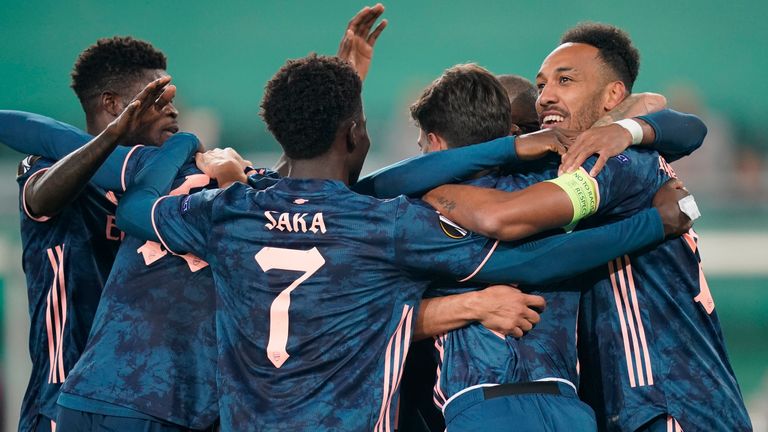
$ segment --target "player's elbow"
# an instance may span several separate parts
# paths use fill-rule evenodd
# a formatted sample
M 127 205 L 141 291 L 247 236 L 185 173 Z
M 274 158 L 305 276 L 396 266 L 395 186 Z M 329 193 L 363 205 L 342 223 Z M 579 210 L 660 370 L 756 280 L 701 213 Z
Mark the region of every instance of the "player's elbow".
M 652 113 L 660 111 L 667 107 L 667 101 L 666 97 L 660 94 L 654 93 L 648 93 L 643 94 L 644 104 L 648 113 Z
M 705 124 L 698 116 L 691 116 L 691 129 L 690 134 L 692 138 L 692 144 L 690 152 L 692 152 L 700 148 L 708 132 L 707 126 Z
M 505 225 L 504 220 L 498 212 L 492 211 L 488 212 L 477 212 L 479 213 L 476 226 L 478 233 L 487 237 L 502 240 L 509 240 L 506 238 Z

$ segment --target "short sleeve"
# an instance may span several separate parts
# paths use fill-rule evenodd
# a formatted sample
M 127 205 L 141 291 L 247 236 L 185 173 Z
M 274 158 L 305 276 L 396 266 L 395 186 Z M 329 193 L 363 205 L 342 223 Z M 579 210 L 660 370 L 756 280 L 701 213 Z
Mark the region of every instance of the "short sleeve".
M 164 247 L 173 253 L 180 254 L 190 252 L 201 258 L 206 259 L 208 233 L 211 229 L 212 210 L 214 201 L 221 192 L 220 188 L 203 191 L 188 195 L 170 196 L 162 197 L 156 201 L 152 209 L 152 223 L 154 231 Z
M 19 174 L 17 180 L 20 190 L 19 201 L 20 199 L 20 207 L 26 217 L 35 222 L 46 222 L 52 218 L 48 216 L 43 216 L 37 217 L 32 215 L 29 210 L 26 201 L 26 190 L 27 184 L 33 177 L 41 175 L 49 169 L 56 162 L 51 160 L 34 156 L 29 156 L 20 163 L 19 170 Z
M 402 196 L 395 224 L 395 257 L 398 265 L 408 271 L 432 277 L 439 276 L 462 281 L 467 280 L 477 273 L 493 252 L 498 242 L 467 231 L 422 202 L 409 200 Z
M 136 145 L 129 150 L 122 162 L 120 169 L 120 179 L 121 189 L 124 193 L 132 183 L 135 176 L 146 163 L 150 160 L 153 155 L 157 153 L 158 148 L 154 147 L 146 147 L 142 145 Z

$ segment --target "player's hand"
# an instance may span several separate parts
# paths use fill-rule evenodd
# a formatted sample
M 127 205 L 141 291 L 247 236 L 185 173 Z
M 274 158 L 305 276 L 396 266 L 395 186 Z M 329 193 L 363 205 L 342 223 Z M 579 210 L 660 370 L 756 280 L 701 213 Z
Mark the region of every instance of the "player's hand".
M 653 205 L 658 211 L 661 216 L 664 227 L 664 232 L 667 237 L 677 237 L 689 231 L 693 225 L 693 221 L 682 210 L 679 203 L 679 200 L 691 194 L 685 188 L 683 182 L 677 179 L 671 179 L 664 184 L 657 192 L 652 201 Z
M 245 183 L 247 180 L 245 173 L 246 168 L 252 166 L 251 162 L 242 158 L 234 149 L 230 148 L 220 149 L 216 148 L 203 153 L 197 153 L 195 156 L 195 161 L 198 168 L 209 177 L 218 181 L 219 187 L 223 188 L 234 182 L 239 181 Z
M 514 287 L 505 285 L 494 285 L 476 292 L 476 302 L 474 307 L 477 311 L 478 321 L 485 327 L 495 332 L 505 335 L 510 335 L 516 338 L 522 337 L 540 321 L 540 315 L 546 307 L 546 300 L 541 296 L 526 294 Z
M 617 124 L 612 123 L 606 126 L 594 127 L 583 132 L 576 138 L 574 143 L 563 157 L 559 171 L 559 174 L 572 172 L 579 169 L 584 162 L 593 154 L 597 154 L 598 158 L 589 173 L 593 177 L 597 175 L 607 163 L 608 159 L 621 153 L 629 147 L 632 143 L 632 136 L 626 129 Z
M 143 88 L 125 108 L 122 113 L 109 124 L 105 130 L 104 133 L 116 140 L 120 140 L 125 137 L 131 135 L 147 126 L 148 122 L 155 121 L 154 114 L 163 110 L 164 107 L 173 101 L 176 93 L 176 87 L 170 84 L 171 78 L 169 75 L 150 82 L 144 89 Z
M 546 129 L 515 137 L 515 150 L 517 155 L 520 160 L 533 160 L 541 158 L 552 152 L 562 155 L 566 153 L 567 148 L 571 145 L 579 132 L 555 128 L 553 129 Z
M 375 29 L 371 31 L 372 26 L 376 21 L 384 12 L 384 7 L 380 2 L 372 7 L 365 7 L 360 11 L 349 21 L 348 26 L 338 48 L 337 56 L 350 62 L 353 66 L 362 80 L 365 80 L 370 67 L 375 44 L 379 36 L 387 25 L 388 21 L 385 19 L 381 21 Z

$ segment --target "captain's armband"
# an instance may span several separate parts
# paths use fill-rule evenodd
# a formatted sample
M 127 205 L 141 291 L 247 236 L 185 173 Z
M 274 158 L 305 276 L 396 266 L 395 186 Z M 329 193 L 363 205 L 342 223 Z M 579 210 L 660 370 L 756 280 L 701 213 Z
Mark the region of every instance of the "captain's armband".
M 573 218 L 566 228 L 568 230 L 572 229 L 578 221 L 587 217 L 595 213 L 599 204 L 599 193 L 596 180 L 588 174 L 586 170 L 581 168 L 575 172 L 563 174 L 556 178 L 548 181 L 557 185 L 564 190 L 569 197 L 573 205 Z

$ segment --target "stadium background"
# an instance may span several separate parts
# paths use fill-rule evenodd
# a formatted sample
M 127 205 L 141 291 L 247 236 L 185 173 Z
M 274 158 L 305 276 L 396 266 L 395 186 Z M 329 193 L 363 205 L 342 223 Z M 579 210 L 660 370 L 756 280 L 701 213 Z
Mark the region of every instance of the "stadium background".
M 768 251 L 768 227 L 768 135 L 762 130 L 768 106 L 768 81 L 765 77 L 768 61 L 763 46 L 768 40 L 768 2 L 751 1 L 728 4 L 718 1 L 650 1 L 629 3 L 510 0 L 441 2 L 400 0 L 385 3 L 390 24 L 377 45 L 372 69 L 365 84 L 364 100 L 373 147 L 365 172 L 417 153 L 415 128 L 409 123 L 407 107 L 419 90 L 452 64 L 475 61 L 496 73 L 515 73 L 533 79 L 542 59 L 552 50 L 563 30 L 584 19 L 611 23 L 628 30 L 643 58 L 635 90 L 665 93 L 672 107 L 699 114 L 710 128 L 703 148 L 693 157 L 674 166 L 696 196 L 705 216 L 696 225 L 702 237 L 703 262 L 723 325 L 734 366 L 757 430 L 768 430 Z M 176 100 L 183 128 L 197 132 L 209 146 L 233 146 L 259 165 L 269 166 L 277 158 L 276 145 L 256 115 L 264 84 L 286 59 L 313 52 L 333 54 L 349 18 L 365 4 L 358 1 L 287 2 L 93 1 L 64 2 L 44 1 L 12 2 L 5 0 L 0 11 L 0 108 L 39 112 L 84 128 L 83 112 L 69 87 L 69 72 L 78 53 L 101 36 L 130 35 L 151 41 L 169 57 L 168 69 L 180 91 Z M 0 146 L 0 321 L 3 328 L 0 349 L 5 430 L 15 430 L 18 409 L 28 375 L 27 332 L 27 303 L 21 270 L 15 168 L 20 156 Z

